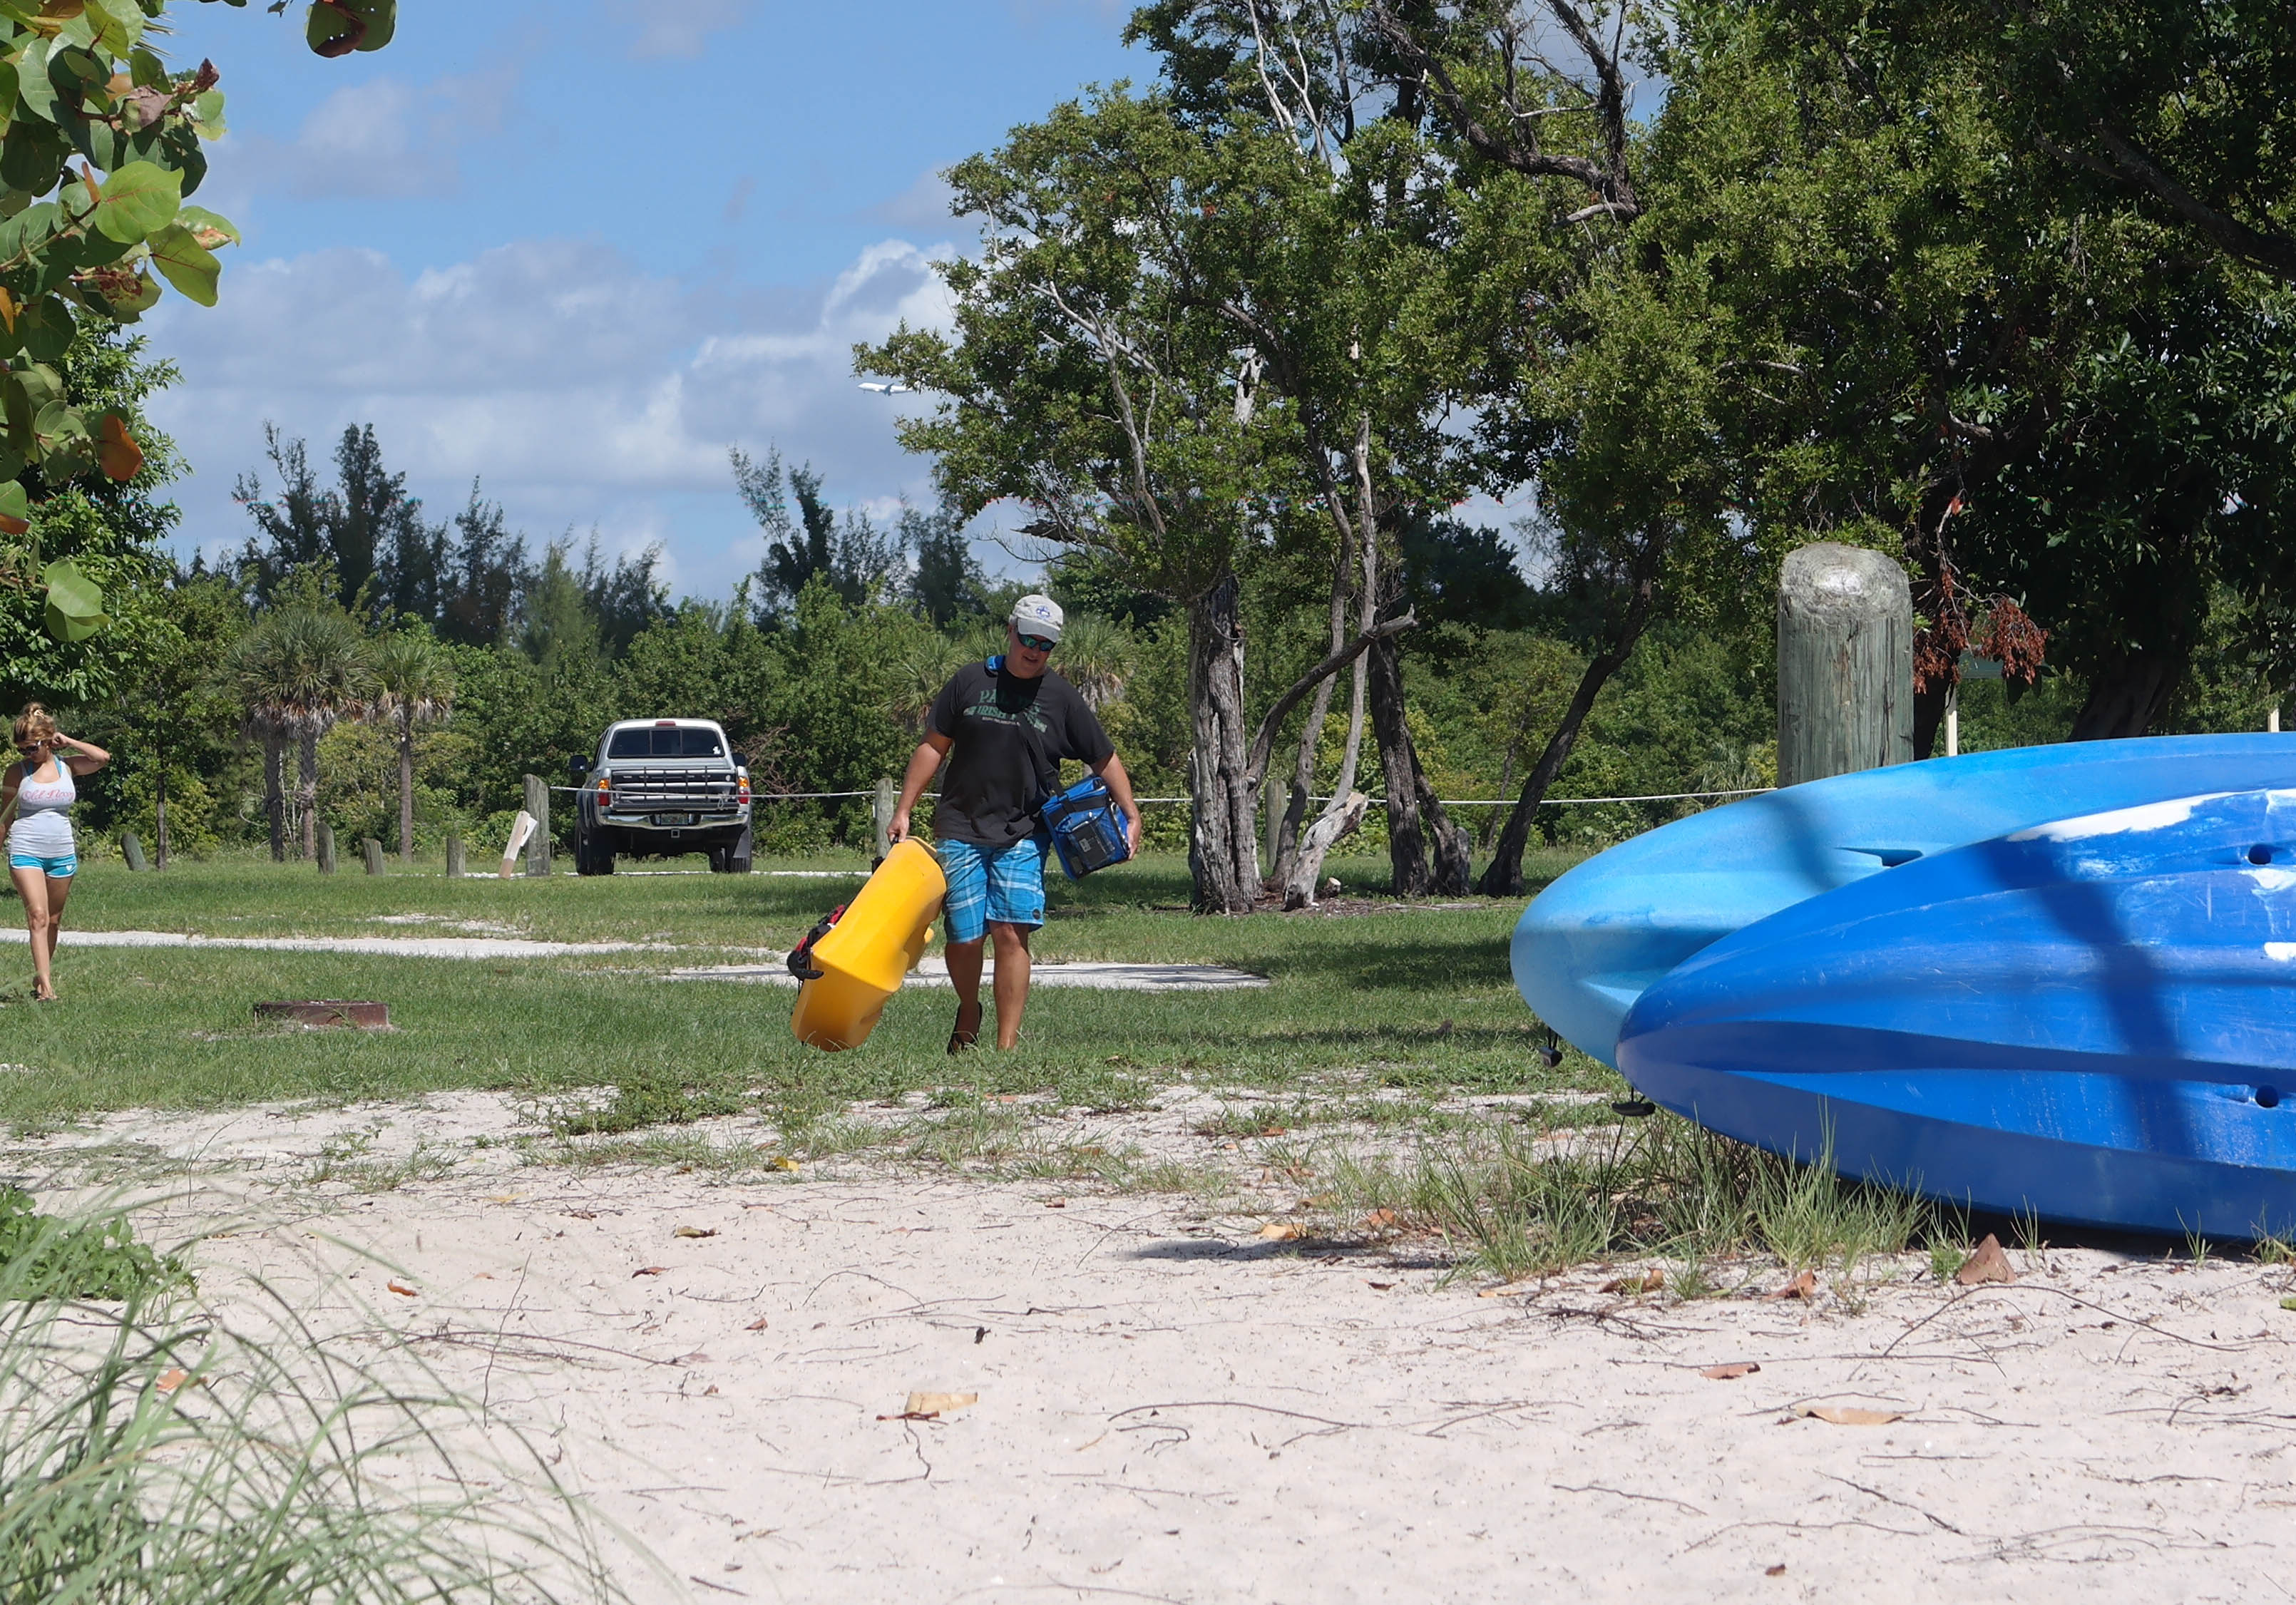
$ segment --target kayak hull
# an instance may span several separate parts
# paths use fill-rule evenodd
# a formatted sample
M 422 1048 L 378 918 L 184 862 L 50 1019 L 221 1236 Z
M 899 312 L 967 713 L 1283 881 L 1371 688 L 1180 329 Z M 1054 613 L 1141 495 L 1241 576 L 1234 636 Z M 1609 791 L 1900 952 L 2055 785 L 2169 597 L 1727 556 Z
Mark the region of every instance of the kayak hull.
M 1798 904 L 1707 946 L 1644 991 L 1631 1006 L 1617 1044 L 1619 1066 L 1644 1094 L 1712 1129 L 1770 1151 L 1967 1207 L 2121 1229 L 2251 1237 L 2296 1230 L 2296 791 L 2262 790 L 2178 798 L 2041 825 L 1921 860 Z
M 1612 1065 L 1620 1027 L 1639 995 L 1685 960 L 1729 935 L 1782 910 L 1898 866 L 2041 823 L 2197 792 L 2296 785 L 2296 740 L 2263 734 L 2154 738 L 2019 749 L 1867 770 L 1749 798 L 1677 821 L 1611 848 L 1559 878 L 1529 905 L 1513 937 L 1511 957 L 1517 988 L 1543 1021 L 1587 1054 Z
M 886 1004 L 923 953 L 946 896 L 947 883 L 935 854 L 912 839 L 898 843 L 830 929 L 811 948 L 812 967 L 822 973 L 801 982 L 791 1022 L 800 1042 L 833 1052 L 857 1047 L 867 1039 Z

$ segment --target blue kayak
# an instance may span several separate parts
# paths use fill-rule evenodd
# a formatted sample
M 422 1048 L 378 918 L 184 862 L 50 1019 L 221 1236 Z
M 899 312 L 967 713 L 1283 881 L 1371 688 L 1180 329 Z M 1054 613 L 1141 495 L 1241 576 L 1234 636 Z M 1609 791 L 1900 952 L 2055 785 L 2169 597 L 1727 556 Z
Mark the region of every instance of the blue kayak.
M 1710 945 L 1642 993 L 1617 1040 L 1619 1067 L 1644 1094 L 1711 1129 L 1805 1160 L 1829 1151 L 1837 1169 L 1967 1206 L 2128 1229 L 2244 1237 L 2296 1228 L 2296 790 L 2251 790 L 2165 799 L 2030 828 L 1918 860 L 1806 900 Z
M 1644 991 L 1694 953 L 1767 915 L 1898 866 L 2054 820 L 2195 793 L 2296 785 L 2296 737 L 2256 734 L 2153 738 L 2015 749 L 1868 770 L 1750 798 L 1676 822 L 1611 848 L 1558 879 L 1529 905 L 1513 937 L 1513 971 L 1521 995 L 1545 1022 L 1588 1055 L 1611 1064 L 1621 1021 Z

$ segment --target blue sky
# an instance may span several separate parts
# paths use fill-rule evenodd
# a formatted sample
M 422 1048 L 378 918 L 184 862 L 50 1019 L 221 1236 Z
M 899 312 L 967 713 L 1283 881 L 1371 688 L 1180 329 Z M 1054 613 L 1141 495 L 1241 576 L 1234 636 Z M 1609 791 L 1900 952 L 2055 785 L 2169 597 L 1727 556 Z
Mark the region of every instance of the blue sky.
M 155 352 L 179 362 L 184 380 L 152 408 L 195 471 L 177 487 L 184 550 L 239 545 L 250 525 L 230 497 L 235 477 L 260 466 L 266 419 L 326 456 L 346 423 L 373 422 L 387 459 L 439 519 L 462 506 L 474 475 L 536 543 L 571 531 L 613 553 L 662 543 L 674 592 L 723 597 L 763 551 L 726 469 L 729 444 L 814 463 L 835 501 L 889 509 L 901 495 L 930 501 L 929 469 L 893 443 L 896 401 L 857 390 L 849 347 L 943 314 L 930 262 L 971 245 L 934 175 L 1092 82 L 1149 76 L 1150 64 L 1119 44 L 1127 6 L 1094 0 L 949 0 L 828 6 L 775 0 L 401 0 L 398 37 L 385 52 L 322 61 L 302 45 L 300 17 L 183 2 L 170 9 L 176 57 L 219 66 L 231 127 L 197 199 L 242 226 L 246 247 L 227 252 L 221 306 L 206 311 L 171 297 L 144 320 Z

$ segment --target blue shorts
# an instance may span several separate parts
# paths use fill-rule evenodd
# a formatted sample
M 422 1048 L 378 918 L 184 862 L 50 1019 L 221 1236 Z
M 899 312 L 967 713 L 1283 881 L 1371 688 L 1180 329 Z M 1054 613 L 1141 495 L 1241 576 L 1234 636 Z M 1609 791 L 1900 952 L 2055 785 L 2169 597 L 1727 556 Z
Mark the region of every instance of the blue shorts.
M 50 879 L 70 879 L 75 874 L 77 867 L 76 851 L 60 856 L 44 857 L 11 850 L 9 861 L 11 869 L 39 869 Z
M 999 848 L 946 839 L 938 844 L 939 858 L 948 885 L 945 907 L 946 940 L 962 943 L 981 939 L 990 921 L 1033 929 L 1043 925 L 1046 897 L 1044 871 L 1051 838 L 1042 832 Z

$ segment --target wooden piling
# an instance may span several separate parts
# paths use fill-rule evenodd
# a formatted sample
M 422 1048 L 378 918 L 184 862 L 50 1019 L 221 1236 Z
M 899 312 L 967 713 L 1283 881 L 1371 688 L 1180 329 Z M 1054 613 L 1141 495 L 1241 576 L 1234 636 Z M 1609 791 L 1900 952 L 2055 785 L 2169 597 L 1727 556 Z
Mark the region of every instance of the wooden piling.
M 331 825 L 320 821 L 316 826 L 315 831 L 318 872 L 324 874 L 333 874 L 337 869 L 335 839 Z
M 447 835 L 445 850 L 446 874 L 448 878 L 460 879 L 464 873 L 464 844 L 458 831 Z
M 127 867 L 131 872 L 142 872 L 149 867 L 143 845 L 135 832 L 125 832 L 121 839 L 122 852 Z
M 1913 756 L 1912 612 L 1909 582 L 1902 566 L 1882 553 L 1833 543 L 1816 543 L 1790 553 L 1781 572 L 1777 608 L 1778 780 L 1781 786 L 1911 760 Z
M 549 790 L 547 783 L 539 777 L 530 774 L 524 776 L 525 810 L 535 820 L 535 827 L 526 844 L 525 872 L 530 876 L 548 876 L 552 872 L 550 847 Z
M 379 839 L 371 837 L 361 839 L 361 847 L 365 860 L 365 872 L 373 877 L 385 874 L 385 856 L 382 846 Z

